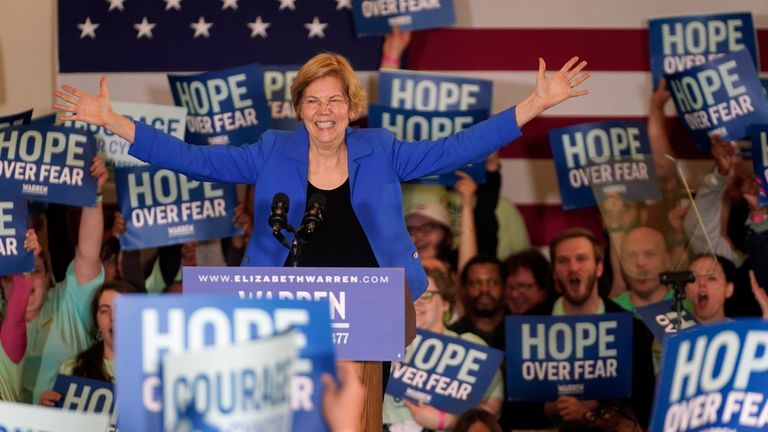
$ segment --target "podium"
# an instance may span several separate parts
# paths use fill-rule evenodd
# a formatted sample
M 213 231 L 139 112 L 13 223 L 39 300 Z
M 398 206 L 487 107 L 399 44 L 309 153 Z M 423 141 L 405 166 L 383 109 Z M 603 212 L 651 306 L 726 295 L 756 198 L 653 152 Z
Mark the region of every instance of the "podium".
M 328 303 L 331 321 L 332 335 L 337 361 L 356 361 L 356 369 L 367 391 L 363 417 L 360 430 L 380 430 L 382 423 L 382 361 L 399 361 L 404 359 L 406 342 L 410 340 L 415 331 L 415 314 L 405 282 L 404 270 L 400 268 L 322 268 L 300 267 L 183 267 L 183 294 L 217 293 L 248 299 L 284 299 L 302 301 L 323 301 Z

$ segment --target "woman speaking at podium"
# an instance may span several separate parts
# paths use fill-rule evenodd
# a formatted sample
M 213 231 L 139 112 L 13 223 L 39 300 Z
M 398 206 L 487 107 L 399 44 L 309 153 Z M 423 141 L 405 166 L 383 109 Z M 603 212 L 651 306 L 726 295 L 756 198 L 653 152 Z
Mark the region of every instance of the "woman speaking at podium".
M 450 172 L 470 162 L 484 158 L 519 137 L 522 126 L 545 110 L 570 98 L 588 94 L 577 87 L 590 76 L 581 72 L 587 63 L 574 56 L 556 72 L 547 74 L 544 60 L 540 58 L 535 90 L 519 104 L 452 136 L 434 141 L 404 142 L 385 129 L 352 129 L 347 126 L 365 110 L 366 95 L 349 62 L 338 54 L 324 53 L 315 56 L 300 68 L 290 89 L 293 107 L 304 127 L 294 131 L 266 131 L 254 144 L 201 146 L 187 144 L 146 124 L 129 120 L 112 110 L 106 78 L 101 77 L 99 93 L 94 95 L 69 86 L 54 93 L 58 99 L 53 108 L 69 113 L 60 119 L 82 121 L 103 127 L 132 143 L 129 154 L 155 166 L 179 172 L 195 180 L 255 184 L 253 232 L 241 265 L 250 266 L 284 266 L 289 253 L 273 236 L 272 228 L 267 225 L 274 195 L 282 193 L 289 197 L 291 209 L 301 209 L 288 215 L 288 222 L 294 226 L 300 225 L 309 196 L 319 191 L 327 197 L 323 226 L 302 251 L 300 266 L 377 267 L 403 267 L 406 275 L 406 291 L 414 302 L 427 288 L 427 279 L 404 222 L 400 183 L 438 173 Z M 411 321 L 405 325 L 413 329 L 413 305 L 407 301 Z

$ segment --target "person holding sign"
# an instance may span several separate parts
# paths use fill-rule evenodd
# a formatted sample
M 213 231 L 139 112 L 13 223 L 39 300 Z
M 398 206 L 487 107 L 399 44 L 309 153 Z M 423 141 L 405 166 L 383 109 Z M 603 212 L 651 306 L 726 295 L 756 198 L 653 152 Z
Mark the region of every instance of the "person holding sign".
M 429 284 L 427 291 L 415 303 L 417 327 L 435 333 L 455 337 L 481 345 L 488 346 L 480 337 L 471 333 L 465 333 L 459 334 L 446 328 L 446 322 L 451 316 L 451 309 L 455 299 L 455 290 L 450 275 L 439 270 L 427 269 Z M 417 404 L 407 400 L 399 400 L 388 394 L 384 398 L 383 418 L 386 430 L 393 432 L 422 430 L 452 430 L 458 416 L 441 411 L 427 404 Z M 500 371 L 497 371 L 479 407 L 494 415 L 498 415 L 501 409 L 503 398 L 503 381 Z
M 94 342 L 89 348 L 66 360 L 59 368 L 59 374 L 70 375 L 102 381 L 115 382 L 113 325 L 114 321 L 114 301 L 120 294 L 136 292 L 132 285 L 119 281 L 111 281 L 101 285 L 94 295 L 90 305 L 90 318 L 92 323 L 90 331 Z M 46 406 L 53 406 L 62 398 L 62 394 L 51 390 L 47 390 L 41 394 L 38 404 Z
M 65 279 L 53 286 L 49 261 L 39 252 L 35 257 L 35 268 L 31 274 L 32 283 L 31 294 L 25 314 L 28 338 L 27 350 L 22 363 L 22 399 L 27 402 L 37 401 L 43 391 L 52 387 L 59 365 L 66 359 L 86 348 L 91 343 L 88 331 L 89 319 L 87 310 L 94 293 L 104 280 L 104 274 L 100 259 L 100 251 L 103 233 L 103 215 L 101 199 L 97 198 L 95 207 L 82 208 L 78 233 L 78 242 L 74 259 L 68 267 Z M 99 156 L 95 156 L 89 174 L 97 179 L 97 194 L 101 194 L 102 188 L 107 179 L 108 173 L 105 165 Z
M 610 300 L 599 295 L 597 288 L 597 281 L 603 271 L 603 261 L 602 250 L 594 235 L 586 229 L 572 228 L 559 233 L 550 244 L 553 272 L 557 288 L 562 295 L 554 304 L 551 315 L 580 315 L 601 314 L 611 312 L 623 312 L 622 308 Z M 633 320 L 632 363 L 632 395 L 630 401 L 582 401 L 570 396 L 561 396 L 555 401 L 544 404 L 544 412 L 550 418 L 572 424 L 592 424 L 596 418 L 595 413 L 609 404 L 617 404 L 633 412 L 633 416 L 642 427 L 648 423 L 653 395 L 654 377 L 652 366 L 651 347 L 652 338 L 647 330 L 637 320 Z

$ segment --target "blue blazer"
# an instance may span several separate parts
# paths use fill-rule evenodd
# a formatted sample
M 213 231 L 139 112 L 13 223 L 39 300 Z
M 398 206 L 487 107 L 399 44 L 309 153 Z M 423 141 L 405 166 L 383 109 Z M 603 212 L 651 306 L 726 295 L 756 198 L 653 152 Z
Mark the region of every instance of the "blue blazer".
M 519 137 L 521 133 L 516 122 L 513 107 L 483 122 L 449 137 L 433 141 L 400 141 L 389 131 L 382 129 L 346 129 L 346 140 L 352 205 L 380 266 L 404 268 L 412 299 L 417 299 L 426 289 L 427 281 L 418 255 L 405 226 L 400 183 L 429 175 L 454 171 L 467 163 L 481 159 Z M 253 232 L 242 262 L 246 266 L 283 266 L 289 252 L 273 236 L 267 222 L 273 196 L 280 191 L 287 194 L 290 200 L 289 223 L 294 226 L 300 225 L 306 205 L 309 140 L 305 127 L 294 131 L 265 131 L 257 143 L 238 146 L 207 146 L 191 145 L 140 122 L 136 122 L 136 135 L 129 154 L 155 166 L 177 171 L 195 180 L 255 184 Z

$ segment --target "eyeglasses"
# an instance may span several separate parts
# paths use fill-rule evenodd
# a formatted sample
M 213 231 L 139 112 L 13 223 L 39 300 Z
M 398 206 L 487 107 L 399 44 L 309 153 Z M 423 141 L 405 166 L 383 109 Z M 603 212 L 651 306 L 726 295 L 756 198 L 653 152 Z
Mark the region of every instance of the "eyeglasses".
M 325 101 L 317 98 L 310 97 L 304 99 L 302 103 L 306 108 L 312 111 L 316 111 L 322 107 L 322 106 L 326 106 L 333 110 L 339 109 L 348 103 L 346 99 L 339 97 L 333 97 Z
M 442 226 L 436 223 L 430 223 L 432 222 L 419 225 L 413 225 L 407 226 L 407 230 L 409 235 L 422 234 L 427 234 L 432 232 L 442 227 Z
M 442 294 L 438 291 L 434 291 L 428 290 L 423 293 L 419 298 L 422 302 L 429 303 L 435 295 L 440 295 Z

